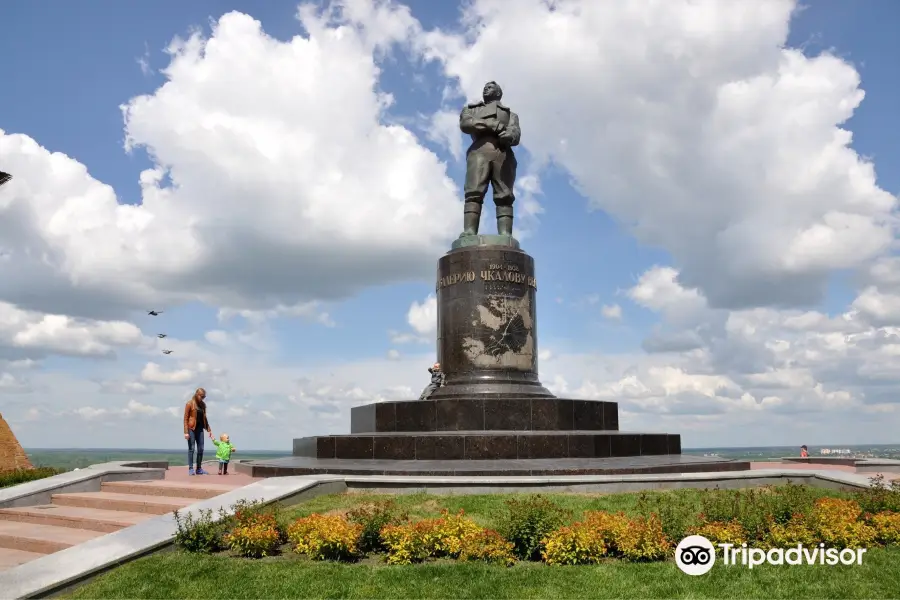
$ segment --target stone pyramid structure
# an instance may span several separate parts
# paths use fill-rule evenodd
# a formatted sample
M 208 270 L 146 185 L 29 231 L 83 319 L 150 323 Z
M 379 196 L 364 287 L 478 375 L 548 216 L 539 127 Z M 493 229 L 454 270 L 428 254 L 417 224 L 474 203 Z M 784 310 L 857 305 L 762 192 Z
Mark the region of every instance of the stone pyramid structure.
M 6 421 L 0 416 L 0 472 L 4 472 L 19 469 L 29 469 L 33 468 L 24 450 Z

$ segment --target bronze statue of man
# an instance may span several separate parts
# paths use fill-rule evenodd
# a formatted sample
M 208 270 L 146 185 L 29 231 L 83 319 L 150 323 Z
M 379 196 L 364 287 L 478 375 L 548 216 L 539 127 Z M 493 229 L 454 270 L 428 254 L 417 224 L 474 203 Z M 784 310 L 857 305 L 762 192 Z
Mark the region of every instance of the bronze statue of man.
M 519 144 L 521 135 L 518 115 L 501 103 L 502 91 L 496 81 L 486 83 L 483 89 L 483 101 L 467 104 L 460 113 L 460 128 L 463 133 L 471 135 L 472 143 L 467 151 L 467 165 L 465 183 L 464 230 L 460 237 L 470 236 L 478 233 L 483 202 L 489 182 L 493 190 L 493 197 L 496 208 L 498 235 L 512 236 L 513 218 L 514 187 L 517 164 L 512 147 Z

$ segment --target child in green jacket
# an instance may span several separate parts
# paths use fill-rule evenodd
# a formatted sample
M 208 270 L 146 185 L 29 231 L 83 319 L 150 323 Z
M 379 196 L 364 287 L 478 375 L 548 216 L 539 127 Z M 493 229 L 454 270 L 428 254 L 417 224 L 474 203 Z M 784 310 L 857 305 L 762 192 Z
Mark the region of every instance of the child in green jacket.
M 212 439 L 213 442 L 216 447 L 216 457 L 218 460 L 218 475 L 226 475 L 231 454 L 237 451 L 230 441 L 228 434 L 224 433 L 220 435 L 220 440 Z

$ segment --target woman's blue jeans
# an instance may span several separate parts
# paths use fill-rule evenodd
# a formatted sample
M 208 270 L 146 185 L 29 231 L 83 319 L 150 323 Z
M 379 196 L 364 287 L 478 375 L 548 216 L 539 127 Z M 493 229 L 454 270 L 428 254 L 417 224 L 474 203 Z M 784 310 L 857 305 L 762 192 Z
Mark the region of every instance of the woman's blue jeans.
M 188 444 L 188 467 L 193 469 L 195 449 L 196 446 L 196 469 L 200 470 L 202 463 L 204 448 L 204 443 L 205 431 L 201 429 L 189 431 Z

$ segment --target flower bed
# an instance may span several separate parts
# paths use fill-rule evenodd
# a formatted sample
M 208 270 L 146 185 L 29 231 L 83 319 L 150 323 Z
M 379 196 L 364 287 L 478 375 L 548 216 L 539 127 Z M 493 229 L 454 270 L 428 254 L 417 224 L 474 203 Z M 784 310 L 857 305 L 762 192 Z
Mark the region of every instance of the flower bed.
M 550 565 L 594 564 L 612 560 L 647 562 L 672 559 L 674 546 L 685 536 L 699 533 L 714 543 L 747 544 L 763 548 L 823 544 L 840 549 L 900 545 L 900 482 L 887 487 L 881 479 L 874 479 L 872 488 L 852 494 L 825 495 L 814 488 L 792 485 L 744 490 L 699 490 L 691 494 L 649 493 L 639 495 L 633 511 L 585 510 L 575 513 L 541 495 L 510 499 L 487 527 L 460 511 L 443 510 L 439 516 L 412 518 L 392 500 L 369 502 L 346 511 L 310 514 L 295 519 L 285 518 L 278 508 L 243 503 L 235 507 L 235 514 L 215 521 L 209 512 L 194 520 L 176 515 L 178 526 L 177 544 L 186 550 L 198 552 L 226 552 L 237 557 L 258 558 L 282 554 L 299 554 L 311 560 L 352 562 L 364 559 L 379 560 L 392 565 L 414 564 L 439 559 L 513 566 L 518 561 L 541 561 Z

